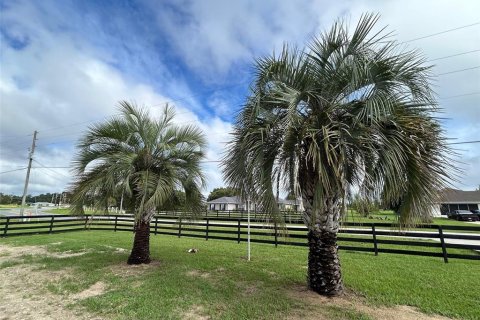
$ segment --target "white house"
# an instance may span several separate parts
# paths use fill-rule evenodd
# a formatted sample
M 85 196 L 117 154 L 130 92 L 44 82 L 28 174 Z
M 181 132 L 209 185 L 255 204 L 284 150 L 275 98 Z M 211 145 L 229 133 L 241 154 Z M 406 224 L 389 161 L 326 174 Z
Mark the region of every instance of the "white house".
M 241 198 L 237 196 L 231 197 L 223 197 L 206 202 L 208 210 L 215 211 L 215 210 L 224 211 L 229 211 L 242 210 L 246 210 L 246 203 L 243 202 Z M 288 200 L 280 199 L 278 202 L 280 210 L 285 211 L 303 211 L 303 206 L 301 200 Z M 252 203 L 250 209 L 256 211 L 259 207 L 254 203 Z
M 208 211 L 209 210 L 218 210 L 222 211 L 235 210 L 243 210 L 247 208 L 238 196 L 234 196 L 232 197 L 223 197 L 212 200 L 207 202 Z
M 472 191 L 466 191 L 448 188 L 441 191 L 439 203 L 433 208 L 433 216 L 446 216 L 448 212 L 452 212 L 454 210 L 475 210 L 480 208 L 480 190 Z
M 297 200 L 279 199 L 278 203 L 280 211 L 294 211 L 299 212 L 304 211 L 303 204 L 302 200 L 298 199 Z
M 34 202 L 36 203 L 32 203 L 31 206 L 39 208 L 46 207 L 55 207 L 55 204 L 54 203 L 46 202 Z

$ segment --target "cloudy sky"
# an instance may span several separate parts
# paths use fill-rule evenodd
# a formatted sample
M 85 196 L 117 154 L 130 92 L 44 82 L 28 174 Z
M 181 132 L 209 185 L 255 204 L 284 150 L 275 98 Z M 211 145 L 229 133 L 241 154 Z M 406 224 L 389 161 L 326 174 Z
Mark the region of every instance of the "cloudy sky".
M 69 165 L 75 152 L 74 143 L 87 127 L 116 113 L 116 103 L 120 100 L 134 101 L 148 107 L 155 116 L 168 101 L 176 106 L 178 123 L 198 123 L 208 136 L 208 161 L 220 160 L 224 144 L 228 140 L 233 116 L 248 93 L 254 59 L 279 50 L 285 41 L 302 46 L 314 35 L 330 27 L 340 16 L 353 24 L 363 12 L 377 12 L 381 14 L 380 26 L 387 25 L 393 36 L 407 48 L 419 48 L 434 67 L 433 71 L 438 75 L 433 84 L 443 111 L 443 123 L 448 137 L 454 142 L 480 140 L 480 2 L 476 0 L 466 1 L 312 1 L 221 1 L 66 1 L 0 1 L 0 192 L 21 194 L 26 171 L 28 152 L 34 130 L 39 131 L 29 189 L 29 193 L 61 192 L 69 183 Z M 455 144 L 464 173 L 456 186 L 471 191 L 480 185 L 480 144 Z M 204 164 L 208 179 L 208 190 L 224 185 L 216 161 Z

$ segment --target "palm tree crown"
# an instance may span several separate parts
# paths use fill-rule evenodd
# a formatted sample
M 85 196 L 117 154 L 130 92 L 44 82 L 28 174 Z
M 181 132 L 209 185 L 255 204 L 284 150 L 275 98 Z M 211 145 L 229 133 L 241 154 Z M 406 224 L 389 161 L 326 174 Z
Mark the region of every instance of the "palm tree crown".
M 285 47 L 280 55 L 259 59 L 256 65 L 256 79 L 244 109 L 238 116 L 234 129 L 234 136 L 225 159 L 225 178 L 231 185 L 257 196 L 266 208 L 274 209 L 273 187 L 278 171 L 288 191 L 300 195 L 315 208 L 307 218 L 312 226 L 318 223 L 316 213 L 339 204 L 343 206 L 350 187 L 359 186 L 362 195 L 383 200 L 388 203 L 401 201 L 400 213 L 404 223 L 431 212 L 430 206 L 436 198 L 436 191 L 443 187 L 447 181 L 451 162 L 448 158 L 450 153 L 442 136 L 442 130 L 434 115 L 437 105 L 429 83 L 431 76 L 430 67 L 423 65 L 425 61 L 417 51 L 404 52 L 381 32 L 369 36 L 379 16 L 364 15 L 351 36 L 342 21 L 334 24 L 330 31 L 313 40 L 306 51 Z
M 154 121 L 146 111 L 126 102 L 120 102 L 121 115 L 101 124 L 93 126 L 77 145 L 78 151 L 74 161 L 75 172 L 78 177 L 72 189 L 77 210 L 81 210 L 83 201 L 89 196 L 98 199 L 98 204 L 111 195 L 124 193 L 125 197 L 130 199 L 137 220 L 149 221 L 155 209 L 174 195 L 175 190 L 185 191 L 187 208 L 191 211 L 198 211 L 202 204 L 201 189 L 204 185 L 204 178 L 200 166 L 200 161 L 204 156 L 205 138 L 201 130 L 194 126 L 177 126 L 172 121 L 175 114 L 172 108 L 167 105 L 159 119 Z

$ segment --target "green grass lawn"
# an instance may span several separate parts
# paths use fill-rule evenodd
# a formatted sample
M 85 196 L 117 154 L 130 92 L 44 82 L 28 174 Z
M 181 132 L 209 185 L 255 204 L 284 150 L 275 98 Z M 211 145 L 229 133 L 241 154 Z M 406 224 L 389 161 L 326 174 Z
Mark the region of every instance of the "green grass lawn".
M 70 208 L 51 208 L 53 209 L 49 209 L 42 211 L 46 214 L 51 214 L 70 215 L 71 213 Z M 85 210 L 85 214 L 99 214 L 103 215 L 104 213 L 103 211 Z M 114 214 L 116 213 L 112 213 L 110 214 Z
M 60 234 L 17 237 L 1 239 L 0 243 L 14 246 L 35 245 L 46 245 L 50 252 L 87 252 L 83 255 L 61 258 L 49 256 L 25 255 L 23 261 L 4 262 L 0 267 L 4 269 L 20 264 L 29 265 L 40 271 L 45 271 L 53 274 L 60 270 L 67 270 L 72 276 L 60 279 L 45 285 L 45 290 L 54 294 L 67 296 L 83 291 L 99 281 L 106 283 L 107 291 L 102 295 L 73 302 L 71 308 L 85 311 L 102 316 L 123 319 L 185 319 L 185 310 L 191 310 L 214 319 L 276 319 L 291 316 L 302 318 L 312 312 L 317 312 L 327 319 L 372 319 L 371 315 L 347 305 L 321 300 L 314 302 L 302 292 L 305 284 L 307 248 L 252 244 L 252 262 L 245 261 L 246 249 L 245 243 L 237 244 L 233 242 L 182 238 L 161 235 L 151 236 L 151 256 L 157 261 L 141 273 L 124 276 L 131 267 L 125 265 L 133 235 L 127 232 L 84 231 Z M 480 314 L 480 263 L 476 261 L 452 260 L 447 265 L 439 258 L 383 254 L 376 257 L 370 253 L 340 252 L 345 283 L 349 293 L 348 299 L 357 299 L 369 307 L 404 305 L 414 306 L 426 313 L 433 313 L 461 319 L 477 319 Z M 186 250 L 194 247 L 200 249 L 198 254 L 188 254 Z M 114 248 L 128 249 L 122 253 Z
M 398 221 L 397 216 L 393 211 L 389 210 L 383 210 L 373 213 L 368 217 L 363 217 L 357 214 L 354 210 L 349 210 L 343 220 L 344 222 L 365 223 L 395 223 Z M 472 226 L 472 224 L 464 221 L 459 221 L 440 217 L 432 218 L 432 222 L 428 224 L 458 226 Z M 417 227 L 421 228 L 421 224 Z
M 5 209 L 19 208 L 22 207 L 16 204 L 0 204 L 0 210 Z

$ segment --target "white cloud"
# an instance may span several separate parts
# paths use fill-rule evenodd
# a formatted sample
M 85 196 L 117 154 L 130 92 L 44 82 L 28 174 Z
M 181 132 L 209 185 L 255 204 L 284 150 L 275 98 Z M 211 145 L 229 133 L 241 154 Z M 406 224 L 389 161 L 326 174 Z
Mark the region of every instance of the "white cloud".
M 43 12 L 28 2 L 20 1 L 10 5 L 16 8 L 2 11 L 2 22 L 8 22 L 8 36 L 27 45 L 21 50 L 14 50 L 7 45 L 5 35 L 0 36 L 1 53 L 0 92 L 0 134 L 0 170 L 5 171 L 26 165 L 32 130 L 40 130 L 36 159 L 46 166 L 63 166 L 69 164 L 74 151 L 72 145 L 91 120 L 99 121 L 116 112 L 115 105 L 121 99 L 133 100 L 152 107 L 152 114 L 158 114 L 158 105 L 171 98 L 186 97 L 178 106 L 178 122 L 197 123 L 207 133 L 209 144 L 208 159 L 219 160 L 232 125 L 221 118 L 232 113 L 229 93 L 215 94 L 205 98 L 209 107 L 214 109 L 215 117 L 198 117 L 206 106 L 192 96 L 192 89 L 180 78 L 171 76 L 168 67 L 157 62 L 149 42 L 154 42 L 150 34 L 145 42 L 140 39 L 143 35 L 134 34 L 125 41 L 121 37 L 110 40 L 111 35 L 102 31 L 97 20 L 74 18 L 75 8 L 68 11 L 57 8 L 55 2 L 47 2 Z M 180 58 L 195 76 L 210 83 L 230 84 L 244 78 L 254 58 L 280 49 L 284 41 L 302 46 L 313 33 L 328 29 L 333 21 L 340 16 L 345 16 L 354 24 L 362 12 L 379 12 L 382 17 L 379 25 L 389 25 L 389 30 L 395 30 L 395 38 L 402 41 L 477 22 L 480 1 L 346 1 L 342 2 L 324 1 L 185 1 L 172 10 L 157 10 L 155 2 L 148 5 L 157 19 L 151 33 L 158 32 L 165 36 L 174 51 L 169 54 Z M 480 136 L 479 95 L 438 101 L 445 111 L 447 135 L 460 141 L 477 140 Z M 479 49 L 480 37 L 480 25 L 408 43 L 408 47 L 421 49 L 429 59 Z M 435 88 L 440 97 L 480 91 L 480 69 L 438 77 Z M 480 182 L 480 149 L 477 144 L 459 146 L 465 172 L 459 186 L 466 189 L 477 187 Z M 68 180 L 60 174 L 69 175 L 68 169 L 34 169 L 30 193 L 59 191 L 63 189 Z M 480 65 L 480 54 L 476 53 L 435 62 L 434 72 L 439 73 Z M 20 193 L 23 187 L 24 171 L 0 175 L 0 192 Z M 98 28 L 98 34 L 93 34 L 90 41 L 68 27 L 70 19 Z M 155 65 L 147 72 L 159 74 L 157 86 L 153 87 L 150 80 L 130 76 L 128 71 L 144 66 Z M 223 185 L 217 163 L 205 163 L 210 189 Z M 135 53 L 129 56 L 109 51 L 110 41 L 116 46 L 125 45 Z M 128 30 L 129 24 L 119 24 L 123 36 Z M 120 62 L 125 62 L 129 70 L 113 67 Z
M 29 193 L 56 192 L 64 190 L 70 179 L 69 169 L 58 168 L 46 169 L 40 167 L 62 167 L 69 166 L 75 151 L 73 145 L 88 125 L 106 118 L 116 113 L 116 105 L 119 100 L 135 101 L 141 105 L 150 106 L 152 115 L 158 114 L 165 102 L 172 99 L 167 94 L 163 94 L 148 85 L 131 81 L 110 65 L 102 61 L 89 50 L 81 50 L 78 41 L 67 34 L 56 34 L 50 32 L 39 22 L 30 44 L 22 50 L 16 50 L 3 43 L 2 48 L 2 71 L 0 75 L 0 110 L 1 154 L 0 171 L 6 171 L 27 165 L 28 150 L 32 137 L 28 135 L 35 130 L 39 131 L 32 172 Z M 178 122 L 197 123 L 207 134 L 209 145 L 208 154 L 213 160 L 218 159 L 222 148 L 219 139 L 229 130 L 230 125 L 218 118 L 206 118 L 201 121 L 196 114 L 189 109 L 193 103 L 187 101 L 177 107 Z M 0 175 L 0 192 L 21 194 L 26 171 L 18 171 Z M 216 163 L 211 163 L 205 166 L 209 184 L 216 186 L 221 185 L 221 178 L 218 174 L 219 170 Z M 19 86 L 17 78 L 21 78 L 29 85 Z
M 165 33 L 186 64 L 206 80 L 217 82 L 223 82 L 225 76 L 233 67 L 245 62 L 252 63 L 259 53 L 272 52 L 275 48 L 279 50 L 284 42 L 301 42 L 315 26 L 313 3 L 309 1 L 228 1 L 215 0 L 211 1 L 190 1 L 177 4 L 176 10 L 156 10 L 158 25 Z M 156 9 L 156 4 L 153 0 L 150 4 L 152 9 Z M 231 73 L 234 77 L 238 75 Z

